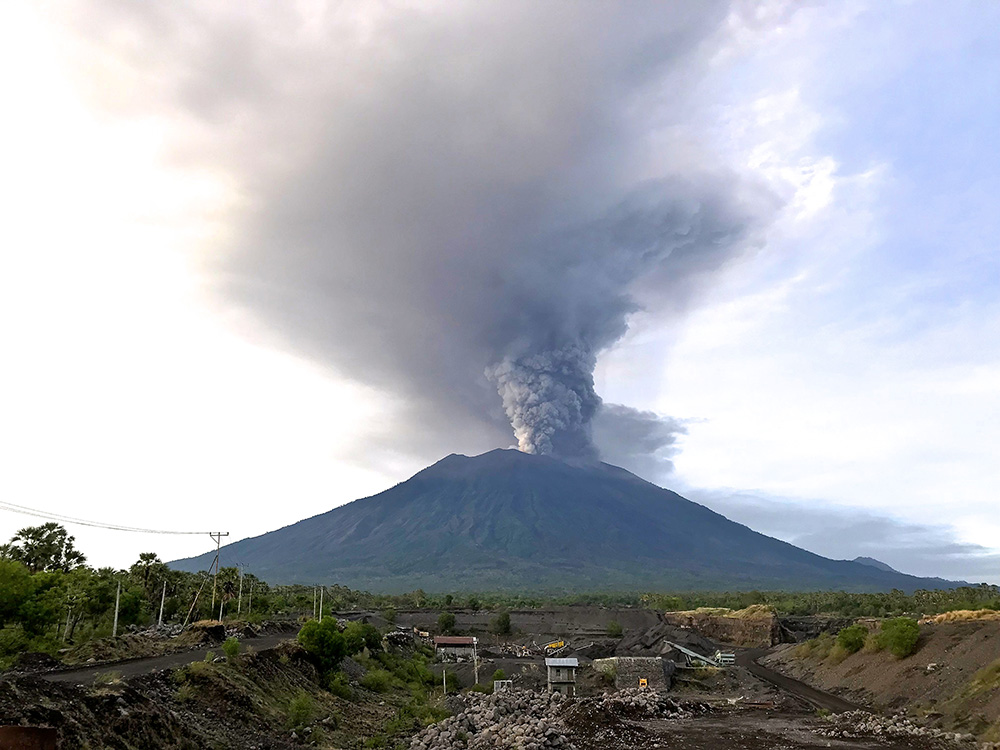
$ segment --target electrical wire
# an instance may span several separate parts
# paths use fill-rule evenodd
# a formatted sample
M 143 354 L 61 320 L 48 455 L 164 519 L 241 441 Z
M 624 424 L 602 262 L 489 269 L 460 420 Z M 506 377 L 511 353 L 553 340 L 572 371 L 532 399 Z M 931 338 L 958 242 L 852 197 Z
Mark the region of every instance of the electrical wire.
M 150 529 L 116 524 L 103 523 L 35 509 L 0 500 L 0 510 L 5 510 L 48 520 L 119 531 L 138 533 L 169 535 L 206 535 L 216 533 L 205 531 L 183 531 Z

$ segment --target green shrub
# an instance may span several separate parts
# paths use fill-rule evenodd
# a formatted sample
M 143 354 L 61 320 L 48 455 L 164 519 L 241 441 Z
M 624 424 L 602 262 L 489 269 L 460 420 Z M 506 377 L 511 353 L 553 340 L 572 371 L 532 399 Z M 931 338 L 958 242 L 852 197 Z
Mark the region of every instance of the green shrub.
M 387 671 L 379 669 L 368 671 L 360 681 L 361 685 L 367 689 L 381 693 L 387 692 L 391 687 L 393 678 L 391 674 Z
M 206 663 L 210 663 L 214 661 L 215 655 L 214 651 L 210 650 L 205 653 L 204 662 Z
M 919 626 L 916 620 L 904 616 L 883 621 L 880 633 L 880 641 L 882 645 L 898 658 L 904 658 L 915 652 L 919 636 Z
M 389 624 L 394 624 L 396 620 L 397 616 L 397 612 L 395 608 L 391 607 L 388 607 L 382 610 L 381 615 Z
M 311 721 L 315 711 L 315 704 L 313 698 L 303 690 L 300 690 L 289 702 L 287 710 L 286 725 L 288 729 L 296 730 L 301 729 Z
M 355 691 L 351 686 L 346 675 L 342 672 L 328 673 L 323 682 L 325 689 L 330 693 L 346 700 L 354 700 L 356 697 Z
M 501 680 L 506 680 L 506 675 L 503 669 L 497 669 L 493 674 L 492 678 L 494 681 Z
M 609 637 L 614 638 L 621 638 L 623 634 L 623 629 L 620 623 L 616 621 L 611 621 L 607 627 L 607 633 Z
M 229 662 L 234 662 L 240 653 L 240 644 L 237 638 L 233 637 L 229 637 L 223 644 L 222 648 L 226 657 Z
M 449 633 L 454 629 L 456 622 L 456 618 L 454 614 L 450 612 L 442 612 L 438 618 L 438 628 L 441 633 Z
M 864 626 L 856 624 L 842 629 L 839 631 L 836 639 L 837 645 L 849 654 L 855 653 L 861 650 L 864 646 L 868 635 L 868 631 Z
M 455 672 L 447 671 L 445 674 L 445 679 L 444 683 L 446 687 L 446 692 L 451 693 L 459 692 L 462 688 L 462 683 L 459 677 Z
M 194 699 L 196 695 L 195 688 L 189 684 L 183 684 L 175 691 L 173 696 L 175 701 L 181 703 L 187 702 Z

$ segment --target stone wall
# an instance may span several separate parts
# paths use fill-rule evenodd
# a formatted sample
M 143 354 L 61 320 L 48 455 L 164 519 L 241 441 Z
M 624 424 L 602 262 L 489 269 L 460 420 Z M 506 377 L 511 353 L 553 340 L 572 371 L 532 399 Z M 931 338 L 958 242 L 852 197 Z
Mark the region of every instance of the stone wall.
M 616 689 L 638 688 L 640 678 L 646 678 L 648 689 L 657 690 L 666 690 L 670 688 L 675 667 L 673 662 L 657 657 L 613 657 L 604 659 L 598 659 L 593 662 L 593 667 L 599 671 L 608 672 L 614 671 Z

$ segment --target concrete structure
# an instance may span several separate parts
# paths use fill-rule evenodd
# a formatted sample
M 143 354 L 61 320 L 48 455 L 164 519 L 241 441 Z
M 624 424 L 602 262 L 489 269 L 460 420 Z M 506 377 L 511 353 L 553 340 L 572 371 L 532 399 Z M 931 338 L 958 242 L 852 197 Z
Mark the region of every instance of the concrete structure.
M 547 683 L 549 692 L 557 692 L 568 697 L 574 697 L 576 693 L 576 671 L 579 665 L 578 659 L 574 657 L 566 658 L 546 658 L 545 662 L 547 669 Z
M 594 660 L 592 666 L 598 671 L 614 675 L 616 689 L 634 688 L 643 687 L 652 690 L 668 690 L 671 685 L 673 675 L 676 667 L 672 661 L 658 657 L 614 657 Z
M 470 637 L 447 636 L 435 636 L 434 641 L 436 658 L 442 661 L 472 661 L 475 657 L 476 638 Z

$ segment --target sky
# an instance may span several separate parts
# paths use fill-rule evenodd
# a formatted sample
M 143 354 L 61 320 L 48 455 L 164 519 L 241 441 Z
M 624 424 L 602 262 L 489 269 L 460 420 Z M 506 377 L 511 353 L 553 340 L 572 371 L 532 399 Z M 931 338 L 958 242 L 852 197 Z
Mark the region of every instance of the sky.
M 872 556 L 911 574 L 1000 583 L 1000 464 L 991 453 L 1000 440 L 1000 103 L 1000 5 L 977 2 L 910 2 L 472 3 L 31 2 L 13 0 L 0 8 L 0 55 L 6 115 L 0 123 L 0 353 L 0 502 L 106 523 L 199 534 L 155 535 L 68 526 L 93 565 L 127 566 L 146 550 L 169 560 L 208 551 L 207 531 L 226 530 L 232 540 L 257 535 L 387 488 L 449 453 L 475 454 L 501 446 L 619 464 L 749 526 L 832 558 Z M 0 510 L 0 539 L 40 520 Z

